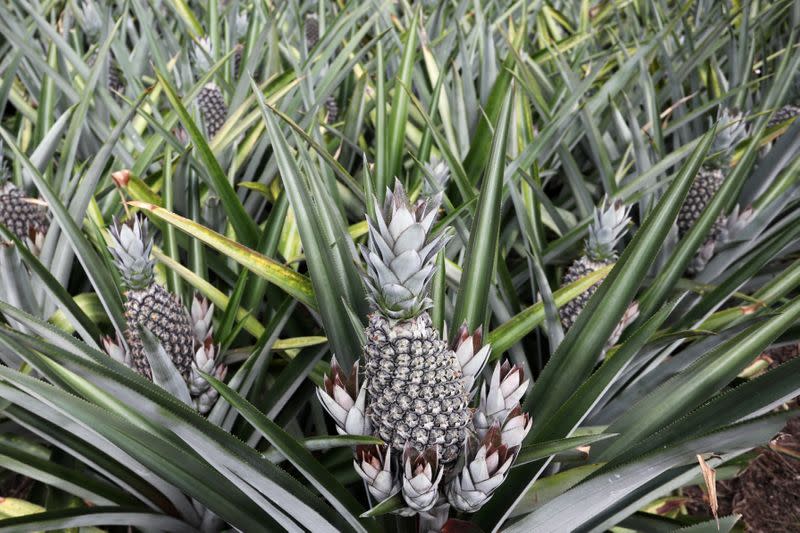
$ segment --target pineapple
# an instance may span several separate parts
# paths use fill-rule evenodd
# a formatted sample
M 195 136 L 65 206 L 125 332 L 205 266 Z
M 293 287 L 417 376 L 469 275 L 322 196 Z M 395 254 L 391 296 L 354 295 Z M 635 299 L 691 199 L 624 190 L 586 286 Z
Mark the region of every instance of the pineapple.
M 209 140 L 214 137 L 224 124 L 228 113 L 228 108 L 221 89 L 215 82 L 209 82 L 203 86 L 197 96 L 197 101 Z M 211 59 L 213 55 L 212 45 L 209 39 L 204 37 L 198 40 L 195 46 L 194 52 L 195 64 L 201 72 L 207 72 L 211 67 Z M 234 59 L 234 68 L 236 64 Z
M 434 259 L 447 240 L 444 233 L 432 238 L 429 233 L 441 201 L 441 195 L 411 204 L 398 181 L 393 192 L 388 191 L 383 212 L 376 204 L 376 220 L 369 220 L 369 248 L 361 247 L 367 267 L 365 277 L 370 299 L 376 310 L 369 316 L 365 345 L 367 404 L 366 414 L 375 435 L 395 449 L 397 457 L 402 456 L 407 443 L 421 453 L 430 448 L 436 448 L 444 464 L 451 463 L 458 457 L 470 427 L 471 410 L 467 407 L 469 396 L 456 355 L 433 327 L 427 310 L 431 304 L 428 294 L 428 287 L 434 271 Z
M 316 14 L 308 14 L 305 19 L 304 30 L 306 45 L 309 51 L 319 42 L 320 35 L 319 29 L 319 21 Z M 329 95 L 324 102 L 324 106 L 326 114 L 325 121 L 329 124 L 336 122 L 339 115 L 339 107 L 335 96 Z
M 209 138 L 213 138 L 224 124 L 228 113 L 228 109 L 221 91 L 216 83 L 210 82 L 203 87 L 197 96 L 198 104 L 200 108 Z
M 786 105 L 776 110 L 774 114 L 768 122 L 767 127 L 771 128 L 784 123 L 800 115 L 800 107 L 793 105 Z
M 315 14 L 310 14 L 306 16 L 305 21 L 304 30 L 306 43 L 309 50 L 315 46 L 319 40 L 319 22 Z
M 0 159 L 0 224 L 4 225 L 22 241 L 40 246 L 44 236 L 49 226 L 47 211 L 45 207 L 32 202 L 26 198 L 24 193 L 9 180 L 9 173 L 1 156 Z
M 679 213 L 677 220 L 679 237 L 682 238 L 695 224 L 708 204 L 723 184 L 734 150 L 747 134 L 746 126 L 741 113 L 723 108 L 718 117 L 719 129 L 711 150 L 712 158 L 704 163 L 694 180 Z M 713 254 L 713 250 L 720 241 L 728 220 L 723 214 L 716 220 L 706 241 L 690 266 L 688 272 L 693 275 L 699 273 Z
M 589 227 L 589 236 L 586 242 L 584 254 L 570 265 L 563 279 L 562 286 L 572 283 L 584 276 L 616 261 L 617 257 L 615 250 L 616 245 L 625 233 L 630 220 L 628 216 L 630 208 L 618 201 L 608 206 L 605 198 L 594 211 L 592 223 Z M 572 327 L 580 313 L 599 286 L 601 282 L 598 282 L 576 298 L 569 302 L 559 310 L 562 325 L 565 331 Z
M 333 95 L 329 95 L 326 99 L 325 103 L 326 117 L 326 122 L 329 124 L 336 122 L 338 118 L 339 112 L 339 108 L 336 99 Z
M 124 309 L 128 324 L 125 333 L 125 340 L 128 346 L 130 361 L 134 369 L 147 378 L 152 379 L 151 369 L 143 348 L 138 328 L 145 327 L 156 336 L 180 373 L 186 378 L 190 375 L 191 365 L 195 355 L 194 348 L 195 335 L 190 316 L 178 298 L 154 281 L 154 263 L 149 257 L 154 242 L 148 235 L 147 221 L 137 217 L 124 224 L 115 224 L 110 230 L 112 241 L 109 249 L 126 286 Z

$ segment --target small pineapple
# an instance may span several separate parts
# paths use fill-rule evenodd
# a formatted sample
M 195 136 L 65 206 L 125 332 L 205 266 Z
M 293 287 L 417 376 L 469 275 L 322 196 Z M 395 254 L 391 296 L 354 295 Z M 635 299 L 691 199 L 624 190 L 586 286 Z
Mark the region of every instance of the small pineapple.
M 768 122 L 766 127 L 771 128 L 784 123 L 800 115 L 800 106 L 797 106 L 789 104 L 777 109 Z
M 319 40 L 319 22 L 316 14 L 308 14 L 305 19 L 304 30 L 306 43 L 309 50 L 315 46 Z
M 682 238 L 695 224 L 708 204 L 723 184 L 734 150 L 747 134 L 747 129 L 741 113 L 723 108 L 718 117 L 718 132 L 711 150 L 712 158 L 704 163 L 694 180 L 678 215 L 677 221 L 679 237 Z M 707 239 L 689 269 L 689 274 L 695 274 L 702 270 L 713 252 L 727 223 L 726 217 L 721 214 L 715 222 Z
M 584 276 L 616 261 L 617 257 L 615 250 L 616 245 L 625 233 L 630 220 L 628 215 L 630 208 L 617 201 L 609 205 L 605 198 L 594 211 L 592 223 L 589 227 L 589 236 L 586 242 L 584 254 L 570 265 L 563 279 L 562 286 L 573 282 Z M 559 309 L 562 326 L 565 331 L 572 327 L 580 313 L 599 286 L 600 281 Z
M 779 108 L 778 108 L 768 122 L 767 127 L 771 128 L 784 123 L 800 115 L 800 74 L 796 74 L 790 89 L 788 99 L 792 102 Z
M 195 355 L 194 347 L 195 335 L 189 314 L 178 298 L 154 280 L 154 263 L 150 258 L 153 241 L 148 235 L 147 220 L 136 217 L 124 224 L 116 224 L 110 229 L 112 243 L 109 249 L 127 287 L 124 306 L 128 326 L 125 332 L 125 340 L 128 346 L 130 360 L 134 369 L 147 378 L 152 379 L 151 369 L 143 348 L 138 328 L 145 327 L 156 336 L 180 373 L 186 378 L 190 376 L 191 365 Z
M 398 457 L 402 455 L 407 443 L 420 452 L 432 447 L 437 447 L 443 463 L 450 463 L 457 458 L 470 426 L 469 393 L 466 389 L 458 359 L 432 325 L 431 318 L 426 310 L 431 304 L 428 294 L 428 287 L 433 274 L 436 254 L 447 243 L 444 233 L 432 238 L 429 234 L 441 201 L 441 196 L 410 203 L 402 186 L 397 182 L 394 192 L 388 190 L 384 210 L 376 205 L 376 220 L 369 220 L 369 248 L 361 248 L 367 267 L 365 278 L 370 299 L 376 310 L 370 315 L 366 335 L 365 357 L 366 361 L 367 415 L 374 433 L 394 448 Z
M 209 82 L 203 86 L 197 96 L 197 101 L 209 139 L 214 137 L 224 124 L 228 114 L 228 108 L 221 89 L 215 82 Z M 204 37 L 198 40 L 195 46 L 194 52 L 195 64 L 201 72 L 207 72 L 211 67 L 211 58 L 213 58 L 213 50 L 210 40 Z
M 326 117 L 326 122 L 329 124 L 336 122 L 338 118 L 339 112 L 339 107 L 336 99 L 334 95 L 329 95 L 326 99 L 325 103 Z
M 49 226 L 46 208 L 27 199 L 24 193 L 10 181 L 9 174 L 4 161 L 0 155 L 0 224 L 5 226 L 21 240 L 28 243 L 35 253 L 41 245 L 45 234 Z
M 222 92 L 216 83 L 210 82 L 203 87 L 197 96 L 198 102 L 203 118 L 209 138 L 213 138 L 225 123 L 228 111 Z

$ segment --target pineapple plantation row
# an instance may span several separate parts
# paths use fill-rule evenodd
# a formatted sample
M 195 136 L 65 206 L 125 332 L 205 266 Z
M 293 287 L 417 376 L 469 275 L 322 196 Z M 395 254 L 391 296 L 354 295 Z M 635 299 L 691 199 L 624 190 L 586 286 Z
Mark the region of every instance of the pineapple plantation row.
M 0 3 L 0 510 L 0 530 L 417 532 L 716 531 L 800 531 L 800 502 L 790 489 L 775 501 L 742 493 L 729 506 L 715 488 L 763 465 L 764 446 L 799 473 L 796 398 L 800 391 L 800 157 L 800 5 L 797 1 L 627 0 L 448 2 L 209 0 L 10 0 Z M 792 482 L 780 469 L 737 486 L 779 491 Z

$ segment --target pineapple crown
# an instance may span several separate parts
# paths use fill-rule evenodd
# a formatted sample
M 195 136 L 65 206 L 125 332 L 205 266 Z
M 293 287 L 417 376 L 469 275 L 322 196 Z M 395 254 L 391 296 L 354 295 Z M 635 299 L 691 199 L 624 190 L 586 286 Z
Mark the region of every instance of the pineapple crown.
M 95 37 L 100 34 L 102 27 L 102 19 L 99 11 L 93 0 L 84 0 L 80 8 L 81 14 L 83 21 L 84 30 L 88 36 Z
M 125 283 L 130 290 L 141 290 L 147 288 L 153 281 L 154 261 L 150 259 L 153 243 L 153 238 L 149 236 L 147 219 L 137 215 L 121 225 L 116 219 L 109 229 L 111 236 L 111 244 L 108 248 Z
M 716 136 L 712 145 L 711 150 L 712 157 L 706 161 L 705 166 L 711 168 L 721 168 L 729 165 L 732 157 L 733 151 L 736 147 L 748 134 L 747 126 L 742 113 L 735 109 L 721 108 L 718 113 L 717 122 L 718 127 Z
M 427 195 L 432 195 L 444 191 L 450 179 L 450 170 L 446 163 L 439 159 L 435 159 L 424 165 L 426 177 L 423 184 L 423 193 Z
M 589 227 L 589 235 L 586 241 L 586 253 L 592 260 L 599 261 L 616 258 L 615 248 L 617 243 L 623 236 L 630 220 L 629 216 L 630 208 L 618 200 L 613 203 L 605 196 L 599 206 L 595 208 L 592 222 Z
M 444 231 L 431 238 L 430 231 L 442 200 L 441 194 L 425 199 L 419 199 L 412 206 L 401 183 L 396 180 L 394 192 L 387 189 L 385 204 L 383 210 L 375 201 L 375 220 L 368 218 L 368 247 L 361 246 L 361 252 L 366 264 L 365 280 L 368 290 L 370 302 L 383 314 L 391 319 L 407 319 L 418 315 L 432 305 L 427 291 L 434 272 L 435 257 L 450 238 Z
M 194 44 L 193 52 L 195 64 L 201 72 L 206 72 L 211 68 L 213 55 L 213 45 L 208 37 L 201 37 Z

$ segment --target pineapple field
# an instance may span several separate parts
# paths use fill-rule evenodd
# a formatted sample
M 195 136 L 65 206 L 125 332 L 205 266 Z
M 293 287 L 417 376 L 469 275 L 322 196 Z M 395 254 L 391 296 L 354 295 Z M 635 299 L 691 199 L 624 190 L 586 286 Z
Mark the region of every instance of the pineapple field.
M 66 531 L 471 533 L 486 532 L 800 532 L 800 42 L 800 3 L 796 0 L 301 1 L 257 0 L 3 0 L 0 14 L 0 532 Z

